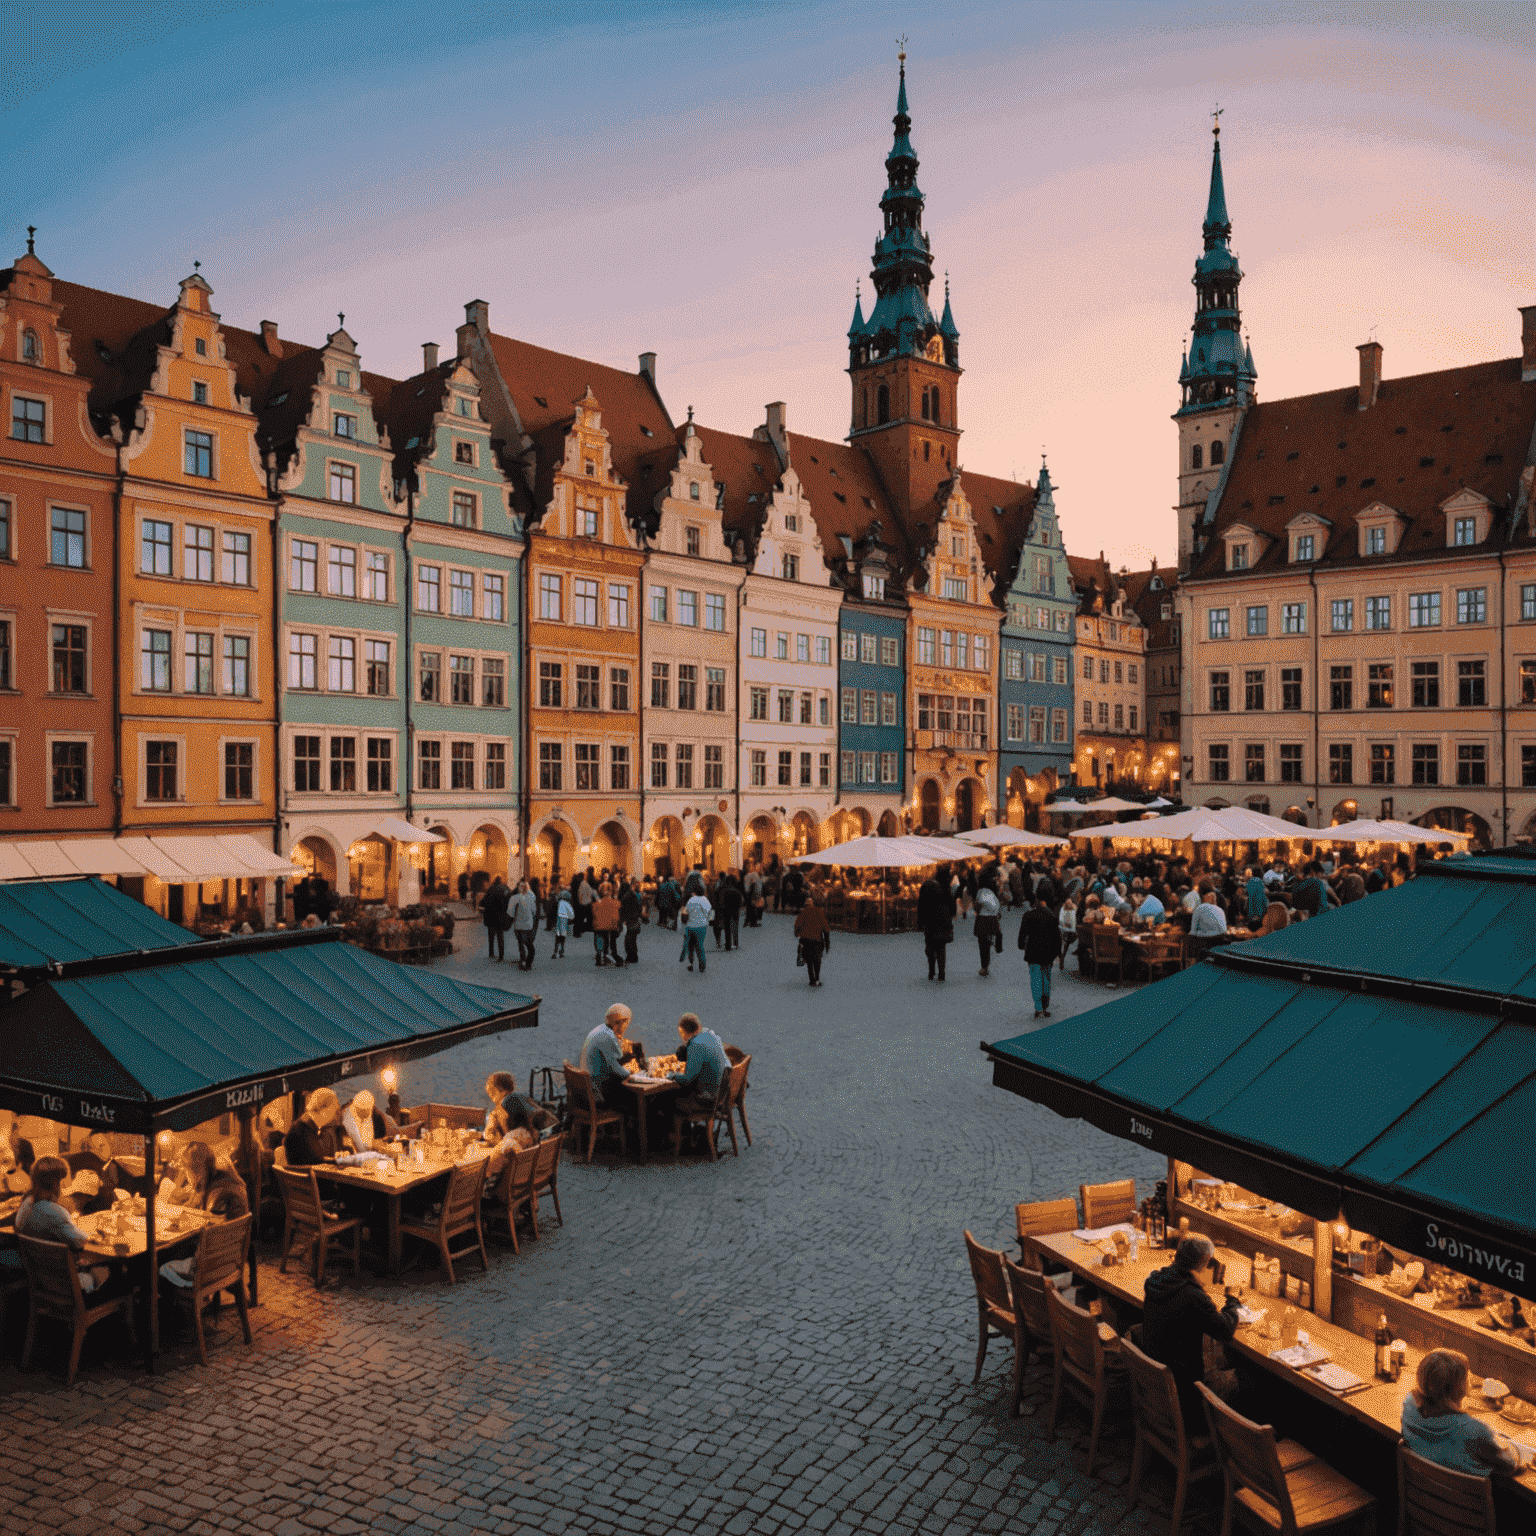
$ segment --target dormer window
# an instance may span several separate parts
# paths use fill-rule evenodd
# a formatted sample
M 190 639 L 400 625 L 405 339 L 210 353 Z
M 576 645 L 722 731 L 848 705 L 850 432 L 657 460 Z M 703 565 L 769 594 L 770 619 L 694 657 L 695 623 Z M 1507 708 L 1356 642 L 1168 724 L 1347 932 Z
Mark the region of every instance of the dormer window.
M 461 396 L 457 396 L 455 402 L 457 415 L 464 418 L 471 417 L 471 402 L 467 397 Z
M 1164 621 L 1170 620 L 1172 615 L 1172 605 L 1169 603 L 1164 603 L 1160 605 L 1160 618 Z
M 690 500 L 697 502 L 701 499 L 701 490 L 699 482 L 695 481 L 690 482 Z
M 23 334 L 21 356 L 24 361 L 35 362 L 39 360 L 39 345 L 37 335 L 35 331 L 28 329 Z
M 968 583 L 964 577 L 945 577 L 943 583 L 943 595 L 946 600 L 966 602 L 969 596 Z
M 880 601 L 885 599 L 886 577 L 865 573 L 862 579 L 863 595 L 866 600 Z
M 343 388 L 351 388 L 352 383 L 352 379 L 350 370 L 344 369 L 337 369 L 335 377 L 336 386 Z
M 1386 529 L 1381 526 L 1365 529 L 1365 554 L 1370 555 L 1380 555 L 1386 553 Z
M 1249 545 L 1244 543 L 1230 545 L 1229 556 L 1229 569 L 1235 571 L 1246 570 L 1249 566 Z
M 1471 546 L 1477 542 L 1477 534 L 1476 519 L 1472 517 L 1457 517 L 1454 521 L 1453 542 L 1455 546 Z
M 952 541 L 952 558 L 963 561 L 966 557 L 966 544 L 963 536 L 953 536 Z
M 797 554 L 785 553 L 782 557 L 782 578 L 787 581 L 799 581 L 799 558 Z
M 1311 563 L 1315 558 L 1315 536 L 1311 534 L 1297 534 L 1294 542 L 1293 563 Z
M 206 340 L 201 337 L 195 338 L 194 347 L 197 356 L 204 357 L 207 355 L 207 347 Z
M 333 435 L 339 438 L 356 439 L 356 417 L 346 413 L 333 413 Z
M 786 513 L 784 516 L 784 527 L 786 532 L 794 533 L 798 532 L 799 524 L 798 514 L 793 513 Z

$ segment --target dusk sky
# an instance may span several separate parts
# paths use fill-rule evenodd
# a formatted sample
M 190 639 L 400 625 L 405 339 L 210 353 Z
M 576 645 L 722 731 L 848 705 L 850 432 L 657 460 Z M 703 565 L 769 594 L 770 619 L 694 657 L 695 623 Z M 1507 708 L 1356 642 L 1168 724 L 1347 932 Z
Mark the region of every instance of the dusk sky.
M 896 89 L 896 33 L 906 32 L 913 133 L 936 268 L 949 271 L 961 341 L 961 465 L 1031 479 L 1047 448 L 1069 549 L 1135 565 L 1173 560 L 1176 381 L 1208 181 L 1211 106 L 1221 103 L 1227 192 L 1261 400 L 1352 384 L 1358 344 L 1375 331 L 1389 378 L 1518 352 L 1518 305 L 1536 302 L 1536 176 L 1531 5 L 1235 4 L 1215 22 L 1207 5 L 1064 5 L 652 4 L 507 6 L 154 0 L 133 7 L 11 1 L 0 68 L 0 262 L 25 249 L 25 225 L 39 225 L 38 252 L 58 276 L 169 305 L 197 258 L 226 320 L 249 328 L 270 317 L 288 338 L 318 342 L 343 310 L 369 368 L 399 377 L 419 370 L 421 341 L 451 342 L 467 299 L 486 298 L 495 330 L 621 367 L 652 349 L 670 413 L 747 433 L 772 399 L 786 401 L 790 430 L 839 439 L 848 429 L 847 332 L 857 278 L 867 282 Z

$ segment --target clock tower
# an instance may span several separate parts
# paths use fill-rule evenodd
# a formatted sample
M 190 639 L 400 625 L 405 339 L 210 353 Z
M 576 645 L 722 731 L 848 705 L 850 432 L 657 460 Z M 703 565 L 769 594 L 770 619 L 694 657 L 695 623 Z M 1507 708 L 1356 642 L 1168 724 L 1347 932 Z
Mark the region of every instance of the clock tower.
M 871 273 L 876 299 L 867 321 L 859 297 L 848 336 L 852 398 L 850 440 L 873 458 L 889 495 L 904 518 L 929 505 L 955 472 L 960 428 L 958 424 L 959 336 L 950 305 L 947 278 L 942 319 L 935 319 L 927 298 L 934 276 L 929 238 L 922 230 L 923 195 L 916 182 L 918 161 L 911 143 L 903 51 L 899 56 L 900 76 L 893 145 L 886 161 L 888 183 L 880 201 L 883 229 L 875 247 Z

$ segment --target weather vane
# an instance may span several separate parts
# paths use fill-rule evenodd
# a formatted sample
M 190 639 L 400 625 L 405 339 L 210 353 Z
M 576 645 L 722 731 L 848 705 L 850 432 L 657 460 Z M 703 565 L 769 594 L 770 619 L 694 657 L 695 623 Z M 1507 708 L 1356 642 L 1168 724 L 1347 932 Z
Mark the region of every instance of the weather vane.
M 1213 134 L 1219 136 L 1219 120 L 1224 111 L 1218 102 L 1213 110 Z
M 906 58 L 906 48 L 907 38 L 904 34 L 897 39 L 899 50 L 898 58 L 903 65 Z
M 36 226 L 27 225 L 28 235 L 28 254 L 35 254 L 35 240 Z
M 345 318 L 344 312 L 338 312 L 338 320 L 340 328 L 344 328 Z

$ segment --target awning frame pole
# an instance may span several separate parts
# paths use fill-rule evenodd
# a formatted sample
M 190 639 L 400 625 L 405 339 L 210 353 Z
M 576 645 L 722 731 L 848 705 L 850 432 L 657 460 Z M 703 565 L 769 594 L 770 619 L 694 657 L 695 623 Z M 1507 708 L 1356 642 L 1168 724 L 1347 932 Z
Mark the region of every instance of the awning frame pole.
M 159 1346 L 159 1329 L 156 1198 L 158 1178 L 156 1163 L 156 1144 L 157 1134 L 152 1120 L 146 1138 L 145 1173 L 147 1288 L 148 1318 L 149 1322 L 146 1367 L 148 1372 L 153 1373 Z
M 249 1209 L 256 1215 L 253 1227 L 259 1224 L 262 1180 L 259 1153 L 254 1134 L 255 1106 L 247 1106 L 238 1111 L 241 1160 L 247 1191 Z M 257 1246 L 254 1240 L 248 1246 L 248 1281 L 249 1303 L 253 1307 L 258 1304 Z

